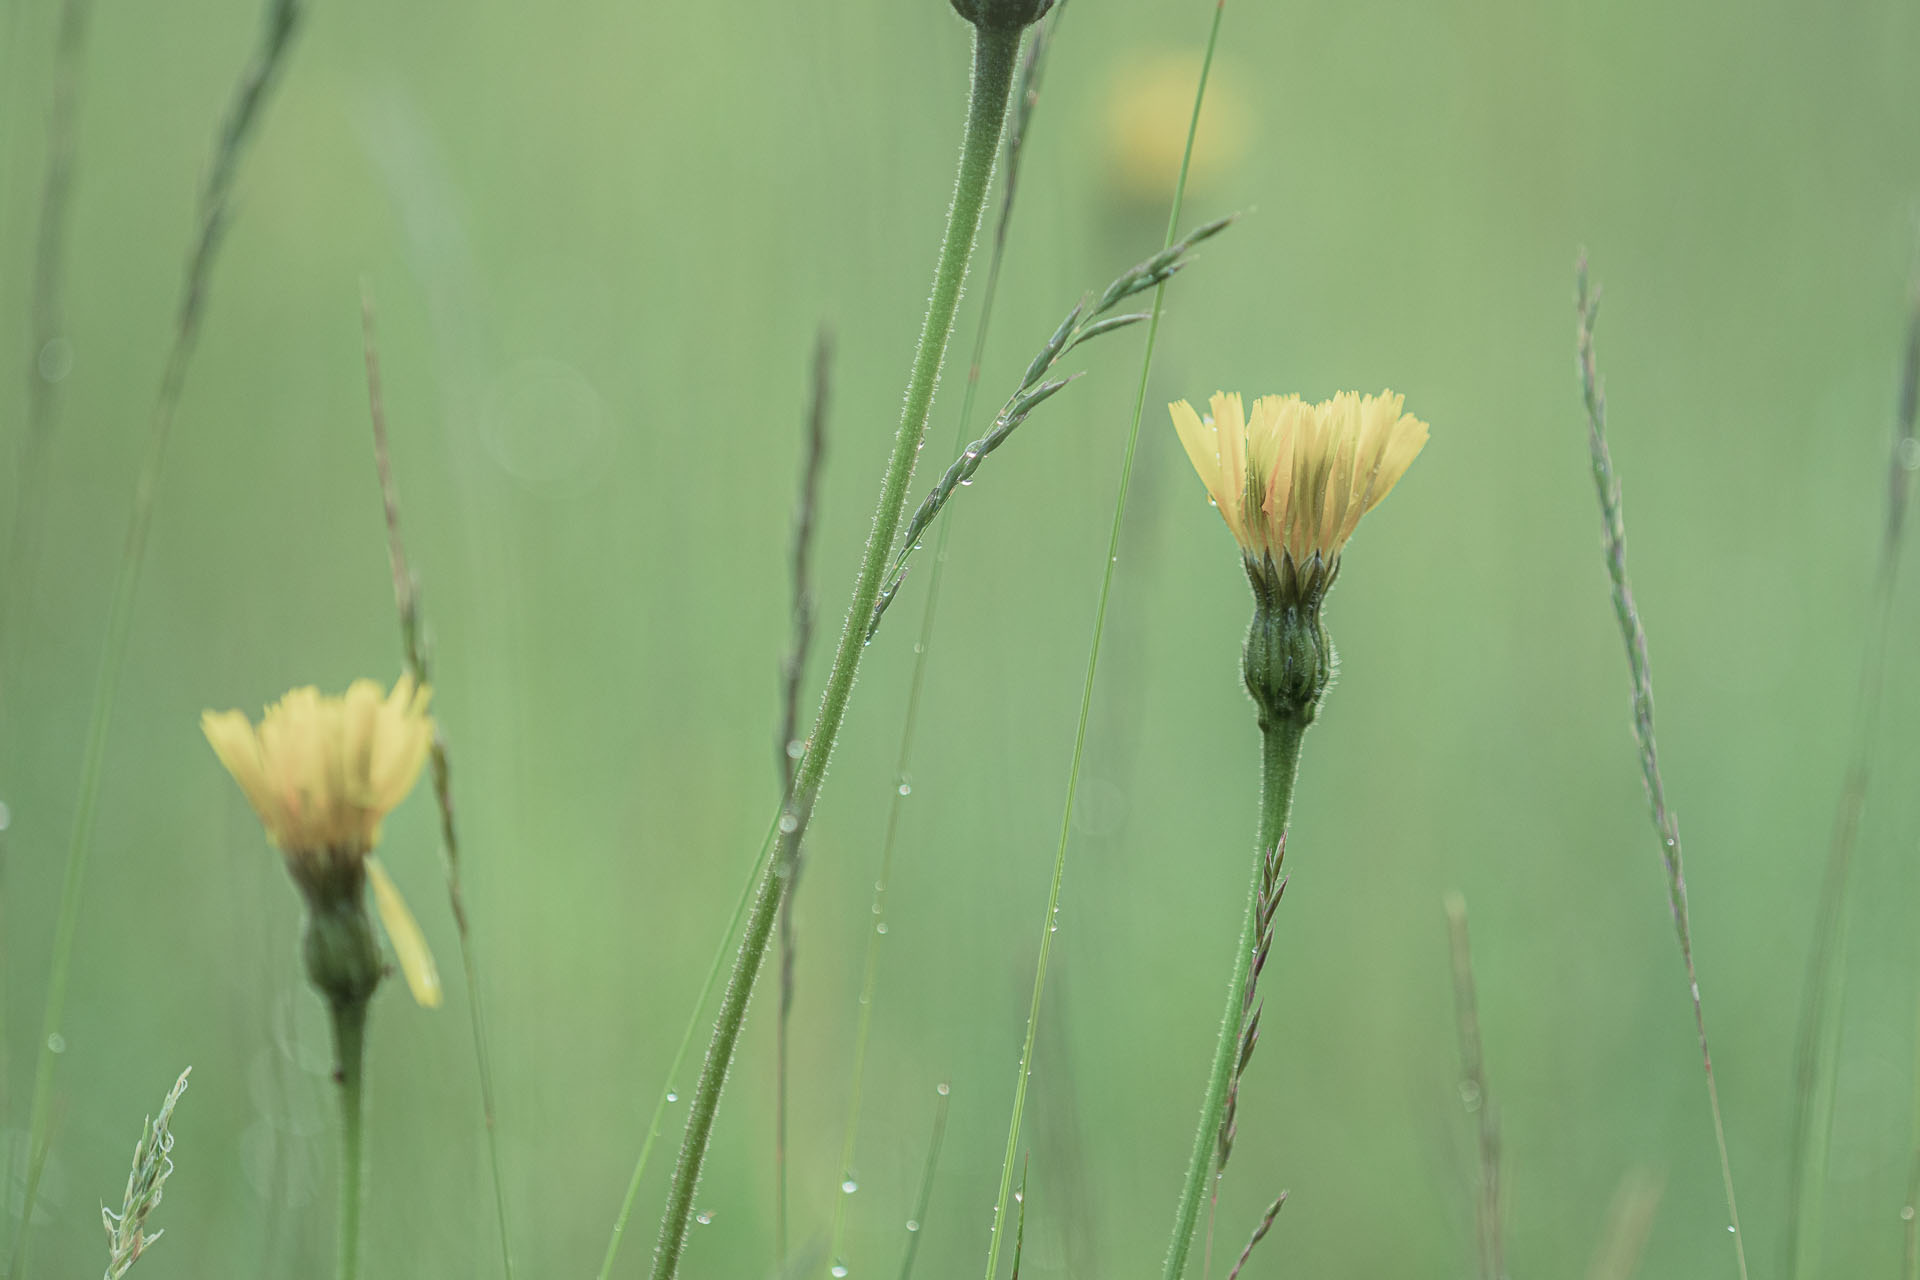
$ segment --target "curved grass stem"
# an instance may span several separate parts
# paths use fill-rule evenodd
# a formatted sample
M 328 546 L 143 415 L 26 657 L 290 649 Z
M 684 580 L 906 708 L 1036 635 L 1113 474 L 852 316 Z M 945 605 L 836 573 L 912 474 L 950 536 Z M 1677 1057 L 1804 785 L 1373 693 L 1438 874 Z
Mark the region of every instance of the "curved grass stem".
M 653 1280 L 670 1280 L 676 1273 L 718 1104 L 780 902 L 789 882 L 793 853 L 809 819 L 852 692 L 872 611 L 900 524 L 913 465 L 925 428 L 991 178 L 1017 59 L 1020 32 L 976 27 L 971 97 L 954 196 L 934 278 L 931 300 L 911 370 L 905 406 L 884 477 L 874 520 L 816 722 L 780 820 L 773 855 L 756 886 L 745 933 L 729 979 L 696 1091 L 671 1185 L 654 1258 Z

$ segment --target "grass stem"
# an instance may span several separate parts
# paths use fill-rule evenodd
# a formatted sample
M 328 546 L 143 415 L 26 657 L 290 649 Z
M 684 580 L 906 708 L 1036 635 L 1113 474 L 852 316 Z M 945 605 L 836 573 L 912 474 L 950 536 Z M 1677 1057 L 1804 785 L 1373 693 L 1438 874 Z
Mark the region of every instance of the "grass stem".
M 784 802 L 773 854 L 757 885 L 734 968 L 725 989 L 670 1188 L 654 1259 L 653 1280 L 670 1280 L 676 1273 L 718 1104 L 780 901 L 789 883 L 793 851 L 809 819 L 853 689 L 871 615 L 904 508 L 913 464 L 921 443 L 992 174 L 1017 58 L 1020 32 L 977 26 L 971 96 L 954 197 L 936 270 L 929 309 L 913 363 L 903 414 L 891 451 L 872 528 L 815 726 L 797 771 L 791 800 Z
M 1164 303 L 1165 279 L 1155 286 L 1134 409 L 1123 457 L 1100 593 L 1097 602 L 1048 901 L 1043 918 L 1024 1042 L 1017 1077 L 985 1271 L 986 1280 L 995 1280 L 1006 1209 L 1012 1189 L 1014 1171 L 1062 883 L 1072 819 L 1105 626 L 1154 351 Z M 1170 250 L 1175 243 L 1201 108 L 1226 2 L 1217 0 L 1166 228 L 1164 247 Z
M 161 471 L 203 316 L 206 292 L 226 222 L 238 161 L 259 120 L 266 96 L 286 58 L 300 13 L 299 0 L 268 0 L 260 45 L 241 76 L 218 135 L 213 161 L 201 191 L 197 229 L 179 300 L 174 331 L 136 479 L 127 532 L 110 602 L 83 750 L 80 783 L 55 919 L 54 937 L 30 1108 L 27 1144 L 28 1167 L 7 1275 L 18 1275 L 49 1147 L 53 1077 L 72 966 L 72 958 L 112 715 L 123 671 Z
M 439 815 L 444 876 L 462 960 L 503 1269 L 506 1280 L 514 1280 L 515 1270 L 497 1133 L 494 1082 L 475 953 L 461 882 L 461 853 L 451 789 L 450 763 L 444 731 L 437 721 L 429 762 Z M 432 684 L 429 656 L 423 634 L 418 580 L 410 569 L 401 534 L 398 494 L 391 467 L 380 368 L 374 339 L 372 296 L 363 290 L 363 343 L 376 467 L 382 495 L 391 569 L 405 664 L 419 686 Z

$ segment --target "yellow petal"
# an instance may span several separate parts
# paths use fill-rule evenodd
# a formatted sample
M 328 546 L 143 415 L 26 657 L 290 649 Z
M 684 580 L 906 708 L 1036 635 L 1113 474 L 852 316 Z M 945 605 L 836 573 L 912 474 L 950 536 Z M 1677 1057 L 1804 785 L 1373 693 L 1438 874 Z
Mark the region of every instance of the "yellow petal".
M 417 1003 L 426 1008 L 437 1008 L 442 1002 L 442 986 L 432 955 L 423 934 L 399 891 L 378 858 L 368 857 L 366 866 L 381 921 L 393 946 L 403 974 Z

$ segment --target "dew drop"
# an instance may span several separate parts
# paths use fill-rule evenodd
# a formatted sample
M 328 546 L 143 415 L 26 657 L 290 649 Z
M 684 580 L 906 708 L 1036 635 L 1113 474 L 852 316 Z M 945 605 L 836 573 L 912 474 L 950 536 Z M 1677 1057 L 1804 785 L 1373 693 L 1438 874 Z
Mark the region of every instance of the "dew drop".
M 47 1036 L 47 1047 L 54 1055 L 62 1054 L 66 1051 L 67 1042 L 62 1034 L 55 1032 Z
M 787 744 L 786 753 L 790 759 L 799 760 L 804 753 L 804 743 L 798 739 L 793 739 Z
M 912 791 L 912 786 L 910 781 L 902 780 L 898 786 L 898 794 L 903 797 L 911 795 Z
M 1024 1202 L 1024 1193 L 1017 1190 L 1013 1194 L 1013 1202 L 1017 1204 Z
M 888 925 L 883 921 L 876 924 L 875 929 L 876 933 L 880 935 L 886 935 L 888 932 Z
M 834 1280 L 843 1280 L 849 1273 L 847 1265 L 843 1262 L 837 1262 L 830 1268 L 830 1275 L 836 1278 Z
M 63 381 L 71 371 L 73 364 L 73 346 L 65 337 L 55 337 L 46 343 L 39 351 L 36 362 L 36 371 L 44 382 L 57 383 Z
M 850 1175 L 843 1180 L 841 1187 L 842 1192 L 846 1194 L 852 1194 L 858 1191 L 858 1184 L 855 1178 Z
M 677 1102 L 679 1097 L 678 1092 L 670 1090 L 665 1095 L 666 1101 L 671 1104 Z
M 713 1212 L 710 1210 L 703 1210 L 696 1213 L 695 1220 L 699 1225 L 709 1225 L 713 1220 Z
M 779 822 L 779 830 L 785 834 L 791 834 L 798 830 L 799 824 L 798 816 L 788 812 L 782 816 Z
M 1913 1221 L 1916 1215 L 1916 1210 L 1914 1205 L 1905 1205 L 1901 1210 L 1899 1215 L 1902 1221 L 1907 1222 Z
M 936 1085 L 936 1093 L 940 1096 L 949 1096 L 950 1092 L 950 1085 L 946 1082 L 942 1082 Z
M 4 831 L 10 826 L 11 816 L 10 809 L 4 802 L 0 802 L 0 831 Z
M 911 1233 L 917 1233 L 921 1227 L 921 1223 L 916 1219 L 909 1218 L 905 1224 L 905 1229 Z

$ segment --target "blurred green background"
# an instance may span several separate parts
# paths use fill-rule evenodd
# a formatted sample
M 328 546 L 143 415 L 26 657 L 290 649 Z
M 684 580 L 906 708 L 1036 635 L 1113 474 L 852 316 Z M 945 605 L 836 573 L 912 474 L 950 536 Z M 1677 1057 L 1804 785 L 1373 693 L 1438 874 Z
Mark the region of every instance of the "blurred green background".
M 1583 1275 L 1620 1181 L 1636 1168 L 1665 1180 L 1643 1271 L 1648 1278 L 1734 1273 L 1694 1033 L 1626 714 L 1572 365 L 1572 259 L 1587 244 L 1607 292 L 1600 337 L 1669 781 L 1687 839 L 1698 958 L 1755 1276 L 1780 1274 L 1793 1021 L 1868 619 L 1920 173 L 1920 9 L 1907 2 L 1230 4 L 1191 221 L 1249 210 L 1171 289 L 1129 511 L 1035 1069 L 1024 1275 L 1145 1275 L 1157 1267 L 1200 1093 L 1239 913 L 1257 784 L 1257 736 L 1236 670 L 1247 588 L 1165 418 L 1164 401 L 1231 388 L 1318 396 L 1390 384 L 1434 427 L 1430 447 L 1362 532 L 1327 611 L 1343 673 L 1307 743 L 1262 1045 L 1245 1092 L 1215 1248 L 1231 1254 L 1282 1188 L 1293 1198 L 1248 1275 L 1436 1276 L 1470 1273 L 1475 1163 L 1458 1073 L 1441 894 L 1459 889 L 1471 908 L 1491 1085 L 1506 1136 L 1510 1265 L 1517 1276 Z M 507 1203 L 524 1276 L 584 1276 L 596 1265 L 689 1004 L 771 810 L 785 568 L 810 347 L 817 325 L 837 334 L 831 456 L 817 555 L 828 638 L 871 512 L 952 179 L 968 31 L 939 0 L 458 6 L 315 3 L 241 181 L 171 452 L 117 711 L 57 1083 L 57 1142 L 34 1237 L 35 1275 L 102 1266 L 96 1208 L 117 1199 L 140 1121 L 188 1063 L 166 1238 L 139 1276 L 324 1275 L 333 1231 L 332 1109 L 321 1006 L 302 984 L 297 899 L 237 790 L 205 749 L 202 707 L 258 706 L 294 685 L 400 670 L 360 359 L 359 287 L 377 298 L 395 464 L 437 653 L 497 1075 Z M 1114 337 L 1069 366 L 1092 374 L 1045 408 L 952 507 L 951 558 L 889 911 L 845 1260 L 853 1277 L 893 1274 L 942 1080 L 952 1124 L 924 1233 L 919 1276 L 977 1275 L 985 1246 L 1141 335 Z M 87 56 L 70 245 L 70 369 L 31 580 L 4 584 L 22 628 L 5 711 L 4 1122 L 17 1147 L 109 587 L 193 220 L 195 192 L 259 6 L 246 0 L 100 4 Z M 1209 0 L 1076 0 L 1061 29 L 1028 152 L 982 401 L 995 404 L 1081 292 L 1158 246 L 1165 213 L 1128 175 L 1153 58 L 1198 54 Z M 1898 1265 L 1915 1087 L 1920 612 L 1905 578 L 1861 844 L 1824 1274 L 1890 1275 Z M 424 788 L 388 824 L 385 850 L 454 983 L 446 1009 L 414 1009 L 396 983 L 375 1008 L 367 1276 L 494 1276 L 499 1271 L 475 1066 Z M 871 899 L 925 565 L 872 649 L 811 841 L 799 902 L 792 1203 L 797 1247 L 819 1249 L 845 1171 L 837 1166 Z M 40 193 L 55 5 L 13 0 L 0 46 L 0 351 L 10 440 L 23 418 L 34 213 Z M 721 1116 L 685 1274 L 770 1274 L 772 987 L 764 984 Z M 647 1260 L 679 1115 L 622 1255 L 623 1275 Z M 928 461 L 945 464 L 963 353 L 935 410 Z

